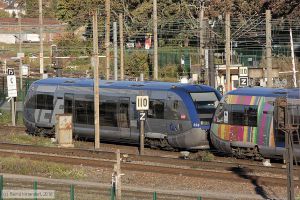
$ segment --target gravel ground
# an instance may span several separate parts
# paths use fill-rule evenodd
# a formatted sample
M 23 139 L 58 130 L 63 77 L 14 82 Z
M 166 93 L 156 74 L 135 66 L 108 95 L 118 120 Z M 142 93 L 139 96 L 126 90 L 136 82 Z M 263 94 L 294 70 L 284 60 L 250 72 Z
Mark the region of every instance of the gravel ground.
M 148 188 L 149 192 L 154 191 L 167 191 L 171 190 L 172 192 L 198 194 L 203 197 L 207 197 L 210 199 L 286 199 L 286 188 L 277 186 L 269 187 L 253 180 L 251 183 L 236 183 L 229 181 L 221 181 L 217 179 L 215 180 L 196 177 L 186 177 L 181 174 L 175 175 L 169 175 L 147 172 L 143 172 L 121 171 L 125 174 L 122 178 L 122 184 L 124 187 L 139 188 Z M 96 183 L 110 184 L 112 171 L 107 169 L 99 168 L 89 168 L 89 174 L 83 181 L 95 182 Z M 104 150 L 115 151 L 118 147 L 122 152 L 131 153 L 138 153 L 137 147 L 131 146 L 124 146 L 108 144 L 101 144 L 101 149 Z M 152 155 L 156 154 L 175 157 L 180 154 L 177 152 L 166 152 L 151 150 L 147 149 L 147 154 Z M 16 134 L 11 131 L 4 130 L 0 130 L 0 142 L 8 134 Z M 79 142 L 80 147 L 92 148 L 93 143 Z M 295 189 L 296 197 L 300 197 L 300 191 L 297 185 Z M 22 131 L 17 134 L 24 134 Z

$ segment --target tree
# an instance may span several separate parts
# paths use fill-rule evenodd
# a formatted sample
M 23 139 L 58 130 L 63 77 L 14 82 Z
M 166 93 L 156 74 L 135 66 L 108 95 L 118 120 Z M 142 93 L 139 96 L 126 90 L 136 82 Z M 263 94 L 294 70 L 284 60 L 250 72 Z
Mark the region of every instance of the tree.
M 23 16 L 30 17 L 39 18 L 39 4 L 37 0 L 17 0 L 17 4 L 18 3 L 20 8 L 25 8 L 26 14 Z M 56 16 L 56 12 L 57 0 L 43 0 L 43 16 L 46 18 L 55 18 Z
M 78 0 L 57 0 L 57 6 L 56 15 L 58 19 L 63 21 L 69 24 L 69 26 L 73 29 L 75 29 L 83 25 L 86 25 L 89 21 L 91 17 L 92 11 L 99 8 L 99 5 L 103 4 L 103 0 L 84 0 L 86 1 Z

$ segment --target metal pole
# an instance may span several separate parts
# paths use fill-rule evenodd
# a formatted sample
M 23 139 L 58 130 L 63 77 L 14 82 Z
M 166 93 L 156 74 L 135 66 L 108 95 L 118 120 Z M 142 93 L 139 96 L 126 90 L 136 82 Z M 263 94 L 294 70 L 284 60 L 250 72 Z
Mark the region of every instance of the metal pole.
M 116 152 L 117 164 L 117 171 L 116 186 L 116 198 L 117 200 L 121 200 L 121 172 L 120 159 L 121 161 L 120 155 L 120 151 L 118 148 Z
M 109 80 L 110 76 L 110 0 L 106 0 L 105 3 L 106 20 L 106 24 L 105 26 L 106 30 L 105 35 L 105 41 L 106 57 L 106 80 Z
M 118 50 L 117 39 L 117 22 L 113 22 L 113 38 L 114 54 L 114 80 L 118 80 L 118 52 L 117 48 Z
M 7 60 L 5 58 L 4 63 L 4 70 L 3 68 L 4 72 L 3 74 L 7 74 Z
M 293 39 L 292 30 L 290 27 L 290 35 L 291 51 L 292 60 L 293 70 L 293 79 L 294 87 L 297 87 L 297 83 L 296 72 L 295 59 L 294 50 Z
M 75 196 L 74 185 L 71 185 L 70 188 L 70 200 L 74 200 L 75 198 Z
M 120 29 L 119 27 L 120 39 L 120 69 L 121 77 L 120 75 L 121 80 L 124 80 L 124 43 L 123 26 L 123 14 L 119 14 L 119 25 Z
M 199 50 L 200 62 L 200 67 L 202 67 L 203 69 L 204 63 L 204 39 L 203 34 L 204 30 L 203 26 L 204 10 L 204 6 L 203 4 L 205 3 L 200 2 L 200 6 L 199 23 L 200 28 L 199 35 L 199 48 L 200 46 Z M 201 70 L 197 71 L 200 72 L 200 71 Z
M 43 79 L 44 69 L 44 63 L 43 46 L 43 15 L 42 0 L 39 0 L 39 22 L 40 38 L 40 73 Z
M 231 90 L 231 74 L 230 70 L 231 66 L 230 51 L 230 27 L 231 29 L 230 20 L 230 13 L 226 13 L 225 25 L 226 33 L 226 43 L 225 47 L 226 59 L 226 81 L 227 85 L 226 90 L 227 92 Z
M 293 156 L 292 141 L 291 136 L 292 138 L 292 132 L 289 130 L 288 132 L 287 130 L 285 134 L 287 146 L 286 145 L 286 150 L 287 156 L 286 154 L 287 162 L 287 184 L 288 200 L 294 200 L 295 198 L 294 193 L 294 189 L 293 172 Z
M 2 195 L 3 191 L 3 175 L 0 175 L 0 200 L 3 200 L 3 193 Z
M 209 39 L 210 37 L 209 46 L 209 66 L 208 70 L 209 78 L 209 85 L 214 88 L 215 88 L 215 75 L 216 71 L 215 73 L 214 57 L 214 51 L 212 41 L 212 34 L 210 30 L 209 37 L 210 35 Z
M 12 121 L 12 126 L 16 126 L 16 114 L 15 107 L 16 109 L 15 104 L 15 98 L 13 97 L 11 97 L 11 107 Z
M 271 12 L 270 10 L 266 10 L 266 52 L 267 70 L 267 87 L 271 87 L 273 86 L 272 75 L 272 57 L 271 40 L 272 37 L 271 32 Z
M 153 194 L 153 200 L 157 200 L 157 193 L 155 191 Z
M 144 122 L 146 121 L 140 120 L 140 155 L 144 155 L 144 130 L 145 132 L 144 128 L 144 124 L 145 124 Z
M 153 0 L 153 25 L 154 41 L 154 63 L 153 61 L 154 65 L 154 80 L 158 80 L 158 44 L 157 27 L 157 0 Z
M 111 200 L 115 200 L 115 188 L 113 187 L 111 187 Z
M 98 43 L 98 28 L 97 15 L 98 13 L 96 9 L 93 14 L 93 46 L 95 66 L 94 67 L 94 115 L 95 135 L 95 149 L 99 149 L 100 147 L 100 124 L 99 113 L 100 115 L 99 106 L 99 81 L 99 70 Z
M 37 200 L 37 181 L 34 181 L 34 187 L 33 185 L 34 189 L 34 200 Z
M 21 27 L 21 14 L 20 14 L 18 19 L 19 31 L 19 53 L 23 52 L 22 51 L 22 42 Z M 23 84 L 22 77 L 23 73 L 22 75 L 22 58 L 20 55 L 19 62 L 19 72 L 20 86 L 19 90 L 20 90 L 22 96 L 22 88 Z

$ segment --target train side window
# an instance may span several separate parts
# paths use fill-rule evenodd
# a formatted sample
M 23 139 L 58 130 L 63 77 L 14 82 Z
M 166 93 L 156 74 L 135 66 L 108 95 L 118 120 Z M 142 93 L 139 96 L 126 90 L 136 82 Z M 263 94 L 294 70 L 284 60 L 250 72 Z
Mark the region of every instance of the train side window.
M 94 123 L 94 102 L 92 101 L 88 101 L 87 104 L 86 108 L 87 112 L 87 124 L 92 125 L 94 125 L 95 121 Z
M 257 113 L 258 107 L 256 106 L 248 106 L 247 110 L 246 111 L 247 115 L 246 115 L 248 118 L 248 124 L 246 125 L 253 127 L 257 127 Z
M 53 110 L 53 95 L 39 94 L 38 93 L 36 100 L 36 105 L 37 109 Z
M 72 114 L 73 112 L 73 95 L 65 95 L 64 100 L 64 113 L 67 114 Z
M 253 105 L 252 106 L 244 105 L 234 105 L 236 104 L 232 105 L 231 106 L 229 117 L 229 124 L 234 125 L 247 126 L 256 127 L 257 125 L 257 111 L 258 107 Z
M 231 111 L 229 116 L 230 124 L 235 125 L 244 125 L 246 121 L 245 118 L 245 107 L 242 105 L 231 105 Z
M 149 104 L 148 117 L 148 118 L 163 119 L 164 119 L 164 102 L 161 100 L 150 100 Z
M 118 112 L 118 127 L 127 128 L 131 127 L 130 126 L 129 115 L 129 104 L 126 102 L 120 102 Z
M 173 107 L 174 110 L 177 110 L 179 106 L 179 101 L 178 100 L 174 100 Z
M 75 123 L 83 124 L 87 124 L 87 111 L 86 106 L 87 108 L 87 103 L 86 101 L 82 101 L 76 100 L 75 103 L 75 114 L 76 118 L 75 119 Z
M 100 105 L 100 124 L 103 126 L 117 127 L 117 103 L 112 101 L 108 101 L 104 102 L 101 102 Z

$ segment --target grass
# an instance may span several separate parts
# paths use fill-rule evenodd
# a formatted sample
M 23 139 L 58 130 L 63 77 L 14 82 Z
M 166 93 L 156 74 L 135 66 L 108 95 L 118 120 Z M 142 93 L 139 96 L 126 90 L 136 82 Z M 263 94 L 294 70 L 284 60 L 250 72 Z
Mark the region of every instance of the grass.
M 0 109 L 0 124 L 10 124 L 12 122 L 11 117 L 11 112 L 9 111 L 5 111 Z M 23 120 L 23 113 L 21 112 L 17 112 L 16 121 L 16 125 L 24 125 Z
M 52 139 L 48 137 L 38 136 L 29 135 L 24 133 L 20 134 L 21 133 L 9 133 L 11 134 L 3 135 L 2 136 L 1 135 L 0 142 L 5 142 L 9 143 L 31 145 L 49 147 L 57 147 L 57 143 L 50 140 Z M 82 148 L 90 148 L 92 145 L 93 147 L 93 142 L 89 142 L 77 140 L 73 140 L 75 147 Z
M 35 136 L 23 134 L 9 134 L 11 135 L 3 136 L 2 137 L 1 141 L 10 143 L 23 144 L 27 144 L 41 146 L 51 147 L 55 147 L 56 145 L 55 143 L 51 142 L 51 139 L 46 137 Z
M 39 161 L 35 161 L 28 159 L 21 158 L 14 156 L 12 157 L 0 157 L 0 166 L 1 172 L 12 173 L 17 174 L 28 175 L 41 176 L 45 176 L 53 178 L 65 178 L 78 179 L 82 179 L 86 177 L 88 172 L 87 170 L 81 167 L 74 167 L 69 165 L 54 163 L 55 162 Z

